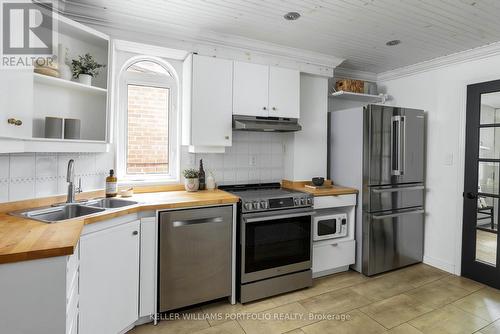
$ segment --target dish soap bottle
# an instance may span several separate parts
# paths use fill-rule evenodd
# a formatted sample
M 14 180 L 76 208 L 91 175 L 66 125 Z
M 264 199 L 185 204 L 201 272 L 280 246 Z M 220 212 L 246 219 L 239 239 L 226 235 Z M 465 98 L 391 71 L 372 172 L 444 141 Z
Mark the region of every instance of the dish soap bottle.
M 110 174 L 106 179 L 105 196 L 108 197 L 116 197 L 117 195 L 118 190 L 117 187 L 117 179 L 115 175 L 114 177 L 114 171 L 112 168 L 110 171 Z
M 200 159 L 199 176 L 198 175 L 199 181 L 199 190 L 205 190 L 206 185 L 205 176 L 205 172 L 203 167 L 203 163 L 202 159 Z

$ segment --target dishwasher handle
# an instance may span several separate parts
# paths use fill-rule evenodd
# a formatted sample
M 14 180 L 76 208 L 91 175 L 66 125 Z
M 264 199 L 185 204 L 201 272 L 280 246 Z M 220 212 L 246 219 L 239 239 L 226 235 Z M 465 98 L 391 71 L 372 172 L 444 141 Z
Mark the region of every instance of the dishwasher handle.
M 198 219 L 182 220 L 176 220 L 172 222 L 173 227 L 180 227 L 185 226 L 202 224 L 211 223 L 220 223 L 224 222 L 223 217 L 214 217 L 210 218 L 202 218 Z

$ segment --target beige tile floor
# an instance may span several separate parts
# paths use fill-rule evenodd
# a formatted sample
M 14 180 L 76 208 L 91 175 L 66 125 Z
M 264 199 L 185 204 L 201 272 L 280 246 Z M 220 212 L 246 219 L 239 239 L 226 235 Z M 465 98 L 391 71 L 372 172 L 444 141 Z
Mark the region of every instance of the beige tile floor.
M 149 324 L 136 327 L 129 334 L 183 334 L 187 333 L 204 334 L 278 334 L 282 333 L 297 334 L 360 333 L 364 334 L 377 333 L 408 334 L 435 333 L 477 333 L 481 334 L 500 333 L 500 290 L 493 289 L 473 281 L 452 275 L 424 264 L 419 264 L 396 271 L 370 278 L 351 271 L 315 280 L 311 288 L 243 305 L 230 305 L 226 300 L 200 306 L 184 312 L 179 320 L 163 320 L 156 326 Z

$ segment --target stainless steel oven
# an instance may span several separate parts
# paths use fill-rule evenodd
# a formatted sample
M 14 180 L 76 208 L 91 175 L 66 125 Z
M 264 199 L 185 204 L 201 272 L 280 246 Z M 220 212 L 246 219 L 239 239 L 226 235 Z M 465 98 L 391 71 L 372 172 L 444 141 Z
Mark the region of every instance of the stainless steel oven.
M 241 282 L 246 283 L 295 272 L 310 269 L 312 261 L 312 220 L 313 210 L 308 208 L 280 211 L 244 214 L 242 218 L 241 239 Z
M 240 202 L 238 206 L 239 222 L 238 226 L 237 261 L 238 270 L 237 275 L 238 298 L 240 302 L 244 303 L 279 294 L 312 286 L 312 236 L 313 198 L 310 194 L 281 188 L 280 183 L 263 183 L 265 184 L 229 185 L 218 188 L 231 192 L 240 198 Z

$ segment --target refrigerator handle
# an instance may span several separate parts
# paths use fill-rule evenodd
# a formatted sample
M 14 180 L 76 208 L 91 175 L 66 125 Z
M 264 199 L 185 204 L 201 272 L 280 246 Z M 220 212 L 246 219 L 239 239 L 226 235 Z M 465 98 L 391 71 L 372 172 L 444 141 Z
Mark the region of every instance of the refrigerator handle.
M 406 116 L 400 116 L 400 125 L 399 123 L 400 128 L 399 145 L 400 145 L 399 158 L 400 160 L 398 164 L 399 166 L 399 175 L 404 175 L 405 170 L 406 154 Z
M 391 130 L 391 175 L 398 176 L 403 175 L 404 171 L 404 148 L 405 142 L 404 138 L 405 134 L 405 127 L 404 116 L 398 116 L 392 116 L 391 119 L 392 123 Z
M 421 214 L 425 213 L 425 210 L 421 209 L 417 209 L 417 210 L 402 212 L 389 214 L 381 215 L 373 215 L 372 218 L 374 220 L 381 220 L 389 218 L 394 218 L 406 215 L 415 214 Z
M 400 151 L 399 147 L 400 123 L 400 116 L 391 116 L 391 147 L 390 151 L 391 161 L 391 175 L 399 175 L 400 161 L 399 157 Z

